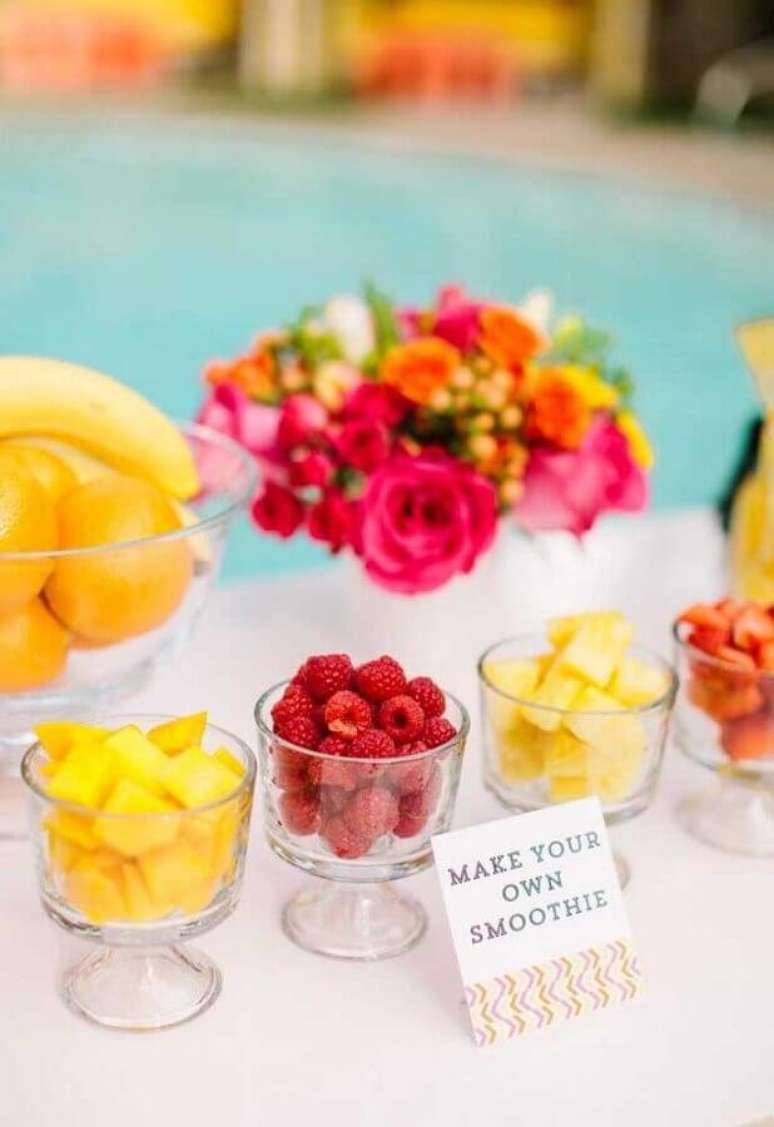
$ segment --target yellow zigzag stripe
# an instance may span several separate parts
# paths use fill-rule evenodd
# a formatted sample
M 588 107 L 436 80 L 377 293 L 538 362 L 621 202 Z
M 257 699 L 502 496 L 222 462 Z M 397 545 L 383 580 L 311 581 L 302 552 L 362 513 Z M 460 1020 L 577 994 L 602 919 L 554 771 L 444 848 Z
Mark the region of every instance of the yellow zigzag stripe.
M 574 1008 L 574 1016 L 578 1016 L 583 1011 L 583 1005 L 575 988 L 575 984 L 573 978 L 573 965 L 567 957 L 562 957 L 562 963 L 565 968 L 566 976 L 566 987 Z
M 481 984 L 479 984 L 480 994 L 481 1017 L 488 1040 L 490 1044 L 496 1040 L 497 1035 L 495 1027 L 488 1012 L 488 990 Z
M 556 1007 L 547 997 L 545 991 L 546 983 L 545 966 L 538 966 L 538 987 L 537 992 L 539 1000 L 547 1017 L 547 1024 L 550 1025 L 554 1021 Z

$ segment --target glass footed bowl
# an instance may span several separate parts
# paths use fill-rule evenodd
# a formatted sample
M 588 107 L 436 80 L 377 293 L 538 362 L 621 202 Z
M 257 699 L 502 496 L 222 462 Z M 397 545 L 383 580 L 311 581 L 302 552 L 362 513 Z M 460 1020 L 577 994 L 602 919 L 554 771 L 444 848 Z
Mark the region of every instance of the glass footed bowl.
M 546 632 L 536 632 L 502 640 L 486 650 L 478 662 L 483 732 L 483 771 L 485 785 L 509 811 L 532 812 L 554 803 L 598 796 L 606 823 L 611 826 L 644 812 L 653 797 L 661 768 L 677 687 L 677 678 L 671 666 L 654 652 L 632 645 L 627 652 L 663 674 L 664 694 L 648 706 L 601 711 L 584 711 L 538 705 L 498 688 L 487 675 L 488 662 L 533 659 L 549 650 Z M 622 886 L 631 875 L 627 861 L 617 853 L 615 859 Z
M 294 943 L 316 953 L 347 959 L 376 959 L 399 955 L 418 942 L 427 928 L 425 909 L 413 898 L 396 893 L 391 882 L 424 870 L 432 864 L 431 835 L 448 831 L 453 813 L 470 721 L 461 703 L 446 692 L 446 716 L 458 731 L 446 745 L 415 755 L 385 759 L 366 759 L 322 754 L 285 741 L 272 731 L 271 708 L 281 698 L 288 681 L 268 690 L 255 705 L 265 830 L 269 846 L 281 859 L 317 877 L 285 904 L 282 915 L 283 930 Z
M 202 744 L 207 750 L 224 748 L 245 770 L 240 787 L 214 803 L 170 813 L 111 814 L 50 798 L 46 793 L 46 767 L 50 760 L 39 743 L 28 750 L 22 763 L 42 906 L 49 917 L 67 932 L 92 942 L 96 949 L 69 967 L 60 978 L 60 993 L 70 1009 L 99 1025 L 124 1030 L 153 1030 L 185 1022 L 211 1006 L 221 990 L 221 975 L 216 963 L 184 942 L 213 929 L 236 909 L 242 882 L 257 766 L 255 756 L 243 740 L 213 725 L 207 725 Z M 102 722 L 111 726 L 134 724 L 144 730 L 174 718 L 169 716 L 135 715 L 108 718 Z
M 120 544 L 49 552 L 0 553 L 0 577 L 39 568 L 45 576 L 58 576 L 75 598 L 84 600 L 76 613 L 90 614 L 98 637 L 80 638 L 48 625 L 49 645 L 59 652 L 41 666 L 23 672 L 23 677 L 36 679 L 36 687 L 11 687 L 0 678 L 0 836 L 18 836 L 24 825 L 18 767 L 22 752 L 34 742 L 33 725 L 48 719 L 106 713 L 150 682 L 157 668 L 183 649 L 201 613 L 221 567 L 227 536 L 235 518 L 254 493 L 256 472 L 252 457 L 233 440 L 199 424 L 180 424 L 198 468 L 203 488 L 195 498 L 178 508 L 184 527 L 175 532 Z M 7 660 L 15 641 L 4 637 L 0 619 L 0 650 L 9 676 L 15 675 Z M 54 623 L 41 601 L 41 618 Z
M 673 629 L 680 684 L 676 712 L 676 737 L 679 748 L 692 760 L 711 772 L 714 778 L 682 801 L 678 812 L 682 827 L 700 840 L 728 852 L 762 856 L 774 855 L 774 673 L 743 669 L 723 659 L 716 658 L 686 642 L 687 629 L 677 622 Z

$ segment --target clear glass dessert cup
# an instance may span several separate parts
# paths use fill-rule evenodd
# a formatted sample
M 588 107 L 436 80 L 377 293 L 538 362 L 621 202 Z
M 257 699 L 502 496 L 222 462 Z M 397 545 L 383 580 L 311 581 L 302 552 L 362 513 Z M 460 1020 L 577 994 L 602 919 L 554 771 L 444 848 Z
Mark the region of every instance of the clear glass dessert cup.
M 89 638 L 79 637 L 58 627 L 46 601 L 46 587 L 36 605 L 50 652 L 47 661 L 36 661 L 37 687 L 14 689 L 0 683 L 0 837 L 19 837 L 24 831 L 24 805 L 18 773 L 22 752 L 34 742 L 33 725 L 49 719 L 109 712 L 152 680 L 156 669 L 182 651 L 205 605 L 220 569 L 228 533 L 236 516 L 255 492 L 256 472 L 253 459 L 239 444 L 205 426 L 180 424 L 197 464 L 202 486 L 198 495 L 178 509 L 184 527 L 177 531 L 121 544 L 41 553 L 0 553 L 0 585 L 4 575 L 42 574 L 48 583 L 56 575 L 62 597 L 78 603 L 77 616 L 88 616 L 94 629 Z M 8 644 L 0 625 L 0 647 Z
M 549 649 L 545 633 L 536 632 L 503 640 L 486 649 L 478 664 L 483 732 L 483 771 L 485 785 L 508 810 L 521 813 L 538 810 L 550 804 L 593 796 L 600 799 L 606 824 L 614 825 L 642 813 L 652 800 L 659 777 L 677 689 L 677 677 L 671 666 L 654 652 L 632 645 L 628 653 L 663 673 L 664 693 L 653 703 L 639 707 L 589 711 L 541 706 L 496 687 L 486 671 L 489 662 L 533 659 Z M 617 853 L 615 859 L 622 887 L 629 880 L 630 870 L 627 860 Z
M 460 702 L 447 693 L 446 716 L 458 731 L 454 738 L 442 746 L 418 754 L 392 758 L 368 759 L 322 754 L 285 741 L 272 731 L 271 708 L 282 697 L 287 681 L 265 692 L 255 707 L 265 830 L 270 849 L 282 859 L 316 877 L 286 903 L 282 915 L 283 930 L 294 943 L 311 952 L 347 959 L 373 960 L 403 954 L 423 937 L 427 924 L 425 909 L 415 900 L 394 890 L 394 881 L 427 869 L 432 863 L 431 835 L 447 831 L 452 819 L 469 725 L 468 714 Z
M 762 856 L 774 855 L 774 673 L 740 668 L 729 661 L 715 657 L 689 644 L 685 635 L 691 630 L 676 622 L 673 630 L 680 683 L 676 712 L 676 737 L 679 748 L 692 760 L 713 774 L 710 781 L 682 801 L 677 812 L 684 828 L 699 840 L 728 852 Z
M 101 1026 L 132 1031 L 156 1030 L 185 1022 L 206 1010 L 220 994 L 222 974 L 207 955 L 187 945 L 187 941 L 211 930 L 232 914 L 238 902 L 243 875 L 257 765 L 253 752 L 241 739 L 213 725 L 206 726 L 203 746 L 225 749 L 245 770 L 239 787 L 220 800 L 199 807 L 166 813 L 113 814 L 50 798 L 46 792 L 47 755 L 38 743 L 26 752 L 22 764 L 42 906 L 49 917 L 65 931 L 93 943 L 96 948 L 65 970 L 58 986 L 68 1008 Z M 137 715 L 110 718 L 109 724 L 135 724 L 144 730 L 173 717 Z

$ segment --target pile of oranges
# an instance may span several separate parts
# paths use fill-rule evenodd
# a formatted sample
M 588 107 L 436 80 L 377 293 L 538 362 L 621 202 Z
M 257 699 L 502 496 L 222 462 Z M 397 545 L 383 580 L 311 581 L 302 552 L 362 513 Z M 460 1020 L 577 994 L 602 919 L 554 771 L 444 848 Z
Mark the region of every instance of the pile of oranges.
M 16 440 L 0 443 L 0 692 L 30 691 L 52 682 L 63 672 L 69 649 L 108 646 L 159 627 L 180 605 L 193 573 L 193 556 L 185 538 L 136 543 L 181 529 L 183 523 L 174 504 L 155 484 L 106 469 L 104 473 L 82 482 L 66 460 L 35 444 Z M 61 549 L 87 549 L 99 546 L 104 550 L 59 557 L 46 554 Z

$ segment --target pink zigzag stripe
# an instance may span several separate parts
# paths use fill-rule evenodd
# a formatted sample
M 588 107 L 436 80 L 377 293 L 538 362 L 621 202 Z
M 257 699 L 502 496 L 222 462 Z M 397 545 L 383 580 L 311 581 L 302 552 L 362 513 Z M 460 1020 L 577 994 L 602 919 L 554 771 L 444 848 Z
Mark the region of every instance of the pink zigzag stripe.
M 495 981 L 499 988 L 498 996 L 493 1004 L 492 1009 L 494 1016 L 507 1025 L 508 1029 L 508 1037 L 511 1038 L 518 1033 L 516 1023 L 511 1020 L 507 1015 L 505 1008 L 502 1013 L 498 1012 L 498 1008 L 506 995 L 507 987 L 507 983 L 505 979 L 496 978 Z
M 553 964 L 556 970 L 554 979 L 550 986 L 548 993 L 550 998 L 564 1007 L 568 1011 L 567 1016 L 568 1019 L 573 1016 L 573 1008 L 565 999 L 555 992 L 555 988 L 559 982 L 563 969 L 560 960 L 555 960 Z
M 622 997 L 622 1001 L 626 1000 L 627 992 L 616 973 L 618 969 L 617 965 L 620 957 L 620 953 L 617 943 L 608 945 L 607 949 L 610 953 L 610 960 L 604 972 L 604 980 L 621 992 Z
M 528 999 L 532 991 L 535 981 L 531 968 L 526 968 L 525 972 L 529 979 L 529 981 L 522 994 L 519 1000 L 519 1007 L 526 1009 L 528 1013 L 537 1018 L 538 1028 L 541 1028 L 543 1024 L 543 1017 L 542 1013 L 529 1003 Z
M 591 960 L 588 952 L 583 952 L 579 954 L 583 960 L 584 966 L 579 975 L 577 981 L 577 987 L 579 991 L 594 1002 L 594 1009 L 598 1008 L 596 996 L 584 983 L 584 978 L 591 965 Z

